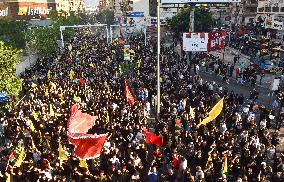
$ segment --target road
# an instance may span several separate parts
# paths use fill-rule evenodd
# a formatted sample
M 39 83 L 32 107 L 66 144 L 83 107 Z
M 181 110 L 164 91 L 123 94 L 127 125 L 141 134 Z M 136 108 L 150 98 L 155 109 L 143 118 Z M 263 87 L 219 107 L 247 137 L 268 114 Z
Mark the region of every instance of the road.
M 215 83 L 223 87 L 227 87 L 229 91 L 233 90 L 234 92 L 239 94 L 241 93 L 243 94 L 245 98 L 249 98 L 250 91 L 253 89 L 249 84 L 245 84 L 243 85 L 239 83 L 236 82 L 234 75 L 233 76 L 233 77 L 229 79 L 229 84 L 225 83 L 226 82 L 221 81 L 221 77 L 217 76 L 212 72 L 206 72 L 204 68 L 201 68 L 199 74 L 204 80 L 217 82 Z M 259 93 L 259 104 L 263 105 L 268 108 L 271 108 L 272 103 L 275 98 L 275 96 L 271 96 L 271 92 L 270 87 L 273 80 L 276 75 L 270 74 L 266 74 L 262 81 L 262 85 L 259 85 L 259 76 L 255 88 Z M 224 58 L 224 62 L 229 63 L 233 63 L 234 57 L 235 55 L 239 54 L 240 56 L 240 62 L 235 65 L 238 66 L 242 62 L 243 62 L 247 65 L 251 64 L 250 63 L 249 57 L 242 54 L 240 54 L 235 50 L 231 48 L 229 48 L 225 50 Z M 276 148 L 276 152 L 278 156 L 279 155 L 281 154 L 279 153 L 284 151 L 284 128 L 282 127 L 279 132 L 279 144 Z M 220 53 L 215 51 L 210 53 L 216 56 L 220 55 Z M 176 48 L 176 52 L 180 53 L 180 47 L 179 44 Z M 190 72 L 193 73 L 193 71 Z
M 241 52 L 237 50 L 229 47 L 228 46 L 225 50 L 224 55 L 224 62 L 227 63 L 233 63 L 235 55 L 239 55 L 240 56 L 240 60 L 236 64 L 237 67 L 241 65 L 239 64 L 243 62 L 243 63 L 248 66 L 250 65 L 250 61 L 249 56 L 247 56 L 243 54 L 239 53 Z M 272 73 L 266 73 L 262 80 L 263 85 L 261 86 L 268 88 L 270 87 L 272 83 L 274 78 L 280 76 Z M 219 51 L 213 51 L 209 53 L 215 56 L 220 57 L 222 60 L 222 53 Z M 258 74 L 257 79 L 257 84 L 259 83 L 260 77 Z
M 212 72 L 206 72 L 204 68 L 201 67 L 201 68 L 199 73 L 202 78 L 208 81 L 214 81 L 219 85 L 223 87 L 229 87 L 227 88 L 231 91 L 232 90 L 236 93 L 241 94 L 241 93 L 246 97 L 244 98 L 249 98 L 250 91 L 253 89 L 249 84 L 245 84 L 243 85 L 239 83 L 237 83 L 235 79 L 235 75 L 234 74 L 232 78 L 230 78 L 229 84 L 225 84 L 227 83 L 221 81 L 221 77 L 217 76 Z M 259 85 L 259 81 L 257 79 L 257 83 L 255 89 L 260 93 L 259 96 L 259 103 L 266 106 L 270 108 L 274 98 L 273 96 L 270 96 L 271 92 L 269 88 L 270 88 L 271 84 L 271 81 L 273 78 L 272 74 L 268 74 L 263 78 L 262 85 Z M 233 59 L 237 52 L 235 49 L 229 48 L 225 50 L 224 58 L 224 62 L 227 63 L 233 63 Z M 243 62 L 247 65 L 249 65 L 249 57 L 242 54 L 240 54 L 240 62 L 235 65 L 238 66 L 242 62 Z M 180 45 L 178 44 L 177 48 L 176 46 L 176 50 L 179 54 L 180 52 Z M 215 55 L 221 54 L 216 51 L 215 52 L 211 52 L 211 54 Z M 193 72 L 192 70 L 191 73 Z

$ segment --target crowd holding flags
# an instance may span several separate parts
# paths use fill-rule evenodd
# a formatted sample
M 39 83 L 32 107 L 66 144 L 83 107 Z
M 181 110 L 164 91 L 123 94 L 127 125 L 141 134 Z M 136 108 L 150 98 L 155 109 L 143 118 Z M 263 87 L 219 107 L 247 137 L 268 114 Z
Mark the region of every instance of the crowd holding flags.
M 228 172 L 228 167 L 227 160 L 227 156 L 225 155 L 223 159 L 222 169 L 222 173 L 221 171 L 222 175 L 225 175 L 226 176 Z
M 215 119 L 221 112 L 223 108 L 224 102 L 224 98 L 222 98 L 212 109 L 209 113 L 209 116 L 204 119 L 203 120 L 203 121 L 198 124 L 197 127 L 198 129 L 201 125 L 205 125 Z
M 87 134 L 88 130 L 92 128 L 94 125 L 97 118 L 97 117 L 89 115 L 90 114 L 82 113 L 79 109 L 79 104 L 74 104 L 71 108 L 71 116 L 68 123 L 68 132 L 69 142 L 73 144 L 75 147 L 75 156 L 81 159 L 90 159 L 95 158 L 99 156 L 102 148 L 106 140 L 107 135 L 105 134 L 100 135 L 94 134 Z
M 143 133 L 146 137 L 146 144 L 152 144 L 157 146 L 158 147 L 164 146 L 163 145 L 163 137 L 161 136 L 157 136 L 154 134 L 145 129 L 143 129 Z

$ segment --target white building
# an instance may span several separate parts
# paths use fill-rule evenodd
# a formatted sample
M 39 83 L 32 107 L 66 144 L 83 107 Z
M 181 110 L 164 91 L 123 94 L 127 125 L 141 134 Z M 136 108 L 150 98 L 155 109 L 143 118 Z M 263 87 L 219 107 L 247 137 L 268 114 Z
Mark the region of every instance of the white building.
M 59 11 L 62 10 L 67 12 L 68 13 L 73 12 L 77 13 L 79 12 L 83 12 L 85 7 L 85 1 L 83 0 L 55 0 L 56 4 L 56 8 L 58 12 Z

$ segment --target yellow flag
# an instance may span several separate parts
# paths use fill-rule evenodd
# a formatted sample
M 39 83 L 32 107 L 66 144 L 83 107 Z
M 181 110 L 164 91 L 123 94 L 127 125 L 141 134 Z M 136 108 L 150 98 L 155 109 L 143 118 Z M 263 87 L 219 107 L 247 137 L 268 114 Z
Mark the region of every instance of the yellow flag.
M 212 109 L 209 113 L 209 116 L 207 118 L 203 119 L 203 121 L 198 124 L 197 127 L 198 129 L 201 125 L 205 125 L 215 119 L 221 112 L 223 108 L 223 104 L 224 98 L 222 98 Z
M 36 149 L 36 147 L 32 138 L 31 136 L 32 148 L 35 149 Z
M 52 104 L 50 104 L 50 116 L 55 116 L 55 113 L 53 109 Z
M 60 96 L 60 99 L 62 103 L 64 100 L 64 96 L 62 92 L 59 96 Z
M 22 148 L 19 155 L 16 160 L 16 163 L 15 161 L 14 167 L 20 167 L 26 156 L 26 154 L 24 150 L 24 148 Z
M 56 84 L 52 82 L 50 82 L 51 86 L 51 90 L 56 90 Z
M 41 132 L 39 132 L 40 138 L 40 143 L 41 145 L 43 141 Z
M 64 150 L 61 144 L 59 142 L 59 160 L 61 161 L 68 160 L 68 156 L 66 155 Z
M 32 115 L 37 122 L 38 120 L 38 114 L 34 111 L 33 110 Z
M 81 102 L 81 98 L 76 96 L 75 94 L 73 100 L 76 102 Z
M 84 168 L 88 169 L 88 165 L 86 161 L 87 160 L 80 160 L 79 166 L 83 168 Z
M 209 154 L 208 159 L 206 164 L 207 166 L 209 162 L 212 162 L 212 159 L 211 154 Z
M 190 105 L 190 116 L 193 117 L 194 117 L 194 113 L 195 115 L 194 111 L 194 107 L 193 109 Z
M 47 75 L 47 79 L 50 80 L 51 74 L 50 70 L 48 70 Z
M 35 128 L 31 120 L 30 127 L 30 129 L 33 133 L 35 130 Z
M 44 92 L 45 96 L 46 96 L 50 95 L 49 94 L 48 88 L 45 88 L 45 94 Z
M 38 86 L 34 83 L 32 83 L 31 87 L 32 85 L 32 88 L 34 88 Z
M 49 141 L 50 140 L 46 139 L 46 144 L 49 149 L 51 148 L 50 145 Z
M 223 108 L 224 100 L 224 98 L 222 98 L 212 109 L 209 113 L 209 117 L 210 116 L 214 119 L 220 114 Z
M 69 76 L 72 81 L 75 74 L 73 70 L 71 68 L 69 75 Z

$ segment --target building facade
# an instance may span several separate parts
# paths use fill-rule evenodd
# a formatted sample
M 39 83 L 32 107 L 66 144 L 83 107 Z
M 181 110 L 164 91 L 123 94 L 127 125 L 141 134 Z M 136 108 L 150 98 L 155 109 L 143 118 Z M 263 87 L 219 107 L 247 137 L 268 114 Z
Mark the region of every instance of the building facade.
M 52 10 L 56 10 L 56 5 L 55 0 L 0 0 L 0 18 L 3 18 L 8 17 L 16 20 L 20 20 L 41 19 L 46 19 L 49 17 L 51 9 Z
M 257 13 L 257 17 L 261 16 L 262 17 L 266 17 L 271 15 L 278 16 L 284 16 L 284 0 L 259 0 L 258 2 Z
M 41 19 L 41 20 L 50 18 L 49 17 L 51 9 L 52 10 L 63 10 L 69 13 L 70 11 L 74 11 L 76 13 L 85 11 L 84 10 L 84 0 L 0 0 L 0 18 L 3 18 L 8 17 L 12 19 L 18 20 L 22 20 Z
M 72 12 L 79 13 L 84 11 L 85 9 L 85 1 L 83 0 L 55 0 L 56 2 L 56 9 L 59 10 L 57 11 L 62 10 L 68 13 Z
M 258 0 L 246 0 L 242 2 L 242 8 L 241 6 L 242 14 L 242 15 L 239 23 L 242 24 L 247 25 L 245 24 L 251 23 L 256 21 L 257 10 L 258 6 Z

